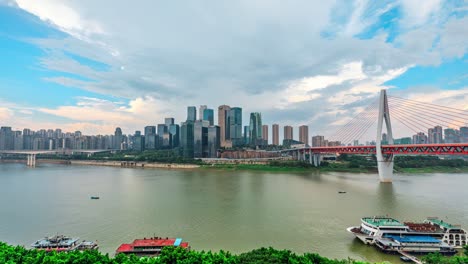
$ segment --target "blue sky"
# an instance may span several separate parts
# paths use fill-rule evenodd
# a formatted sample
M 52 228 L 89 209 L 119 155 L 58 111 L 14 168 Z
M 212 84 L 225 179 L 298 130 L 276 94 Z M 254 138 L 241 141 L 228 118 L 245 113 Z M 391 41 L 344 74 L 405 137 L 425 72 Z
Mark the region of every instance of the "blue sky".
M 80 130 L 86 133 L 111 133 L 116 126 L 121 126 L 126 133 L 162 122 L 164 117 L 173 116 L 180 122 L 185 118 L 186 106 L 206 104 L 213 109 L 222 104 L 243 107 L 245 121 L 250 112 L 261 111 L 266 124 L 309 125 L 312 134 L 324 133 L 332 129 L 321 124 L 339 125 L 355 115 L 383 89 L 389 89 L 389 93 L 439 104 L 447 104 L 468 110 L 468 5 L 466 1 L 444 1 L 440 0 L 414 1 L 296 1 L 285 4 L 281 1 L 240 1 L 236 3 L 215 1 L 178 3 L 159 1 L 141 1 L 137 4 L 130 1 L 48 1 L 0 0 L 0 125 L 8 125 L 18 129 L 29 127 L 34 129 L 61 127 L 66 130 Z

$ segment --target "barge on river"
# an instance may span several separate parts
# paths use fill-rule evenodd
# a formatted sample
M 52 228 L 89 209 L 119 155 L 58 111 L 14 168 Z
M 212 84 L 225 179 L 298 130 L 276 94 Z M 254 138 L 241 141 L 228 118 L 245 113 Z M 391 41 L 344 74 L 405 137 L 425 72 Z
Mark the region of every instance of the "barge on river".
M 164 237 L 166 238 L 158 237 L 153 237 L 151 238 L 135 239 L 132 243 L 128 244 L 124 244 L 120 245 L 118 249 L 116 250 L 116 254 L 122 253 L 125 254 L 134 254 L 138 256 L 154 257 L 159 255 L 164 247 L 173 246 L 177 247 L 181 247 L 185 249 L 190 250 L 189 242 L 182 242 L 182 238 L 172 238 Z

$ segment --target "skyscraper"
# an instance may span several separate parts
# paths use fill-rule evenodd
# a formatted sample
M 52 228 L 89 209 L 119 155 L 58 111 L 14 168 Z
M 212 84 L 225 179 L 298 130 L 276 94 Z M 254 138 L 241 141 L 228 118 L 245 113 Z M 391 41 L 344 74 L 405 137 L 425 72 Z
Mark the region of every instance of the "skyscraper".
M 156 147 L 157 138 L 156 131 L 156 127 L 154 126 L 146 126 L 144 130 L 145 142 L 145 149 L 155 149 Z
M 279 125 L 277 124 L 273 124 L 272 127 L 272 144 L 275 145 L 279 145 Z
M 284 134 L 283 138 L 286 140 L 291 139 L 292 141 L 293 137 L 293 128 L 294 127 L 286 125 L 288 126 L 284 126 Z
M 163 147 L 164 145 L 164 134 L 168 132 L 167 129 L 169 128 L 164 124 L 158 124 L 157 127 L 157 140 L 156 147 L 159 148 Z
M 268 137 L 269 137 L 268 132 L 268 125 L 263 125 L 262 128 L 262 135 L 263 145 L 268 145 L 268 140 L 269 142 Z
M 170 125 L 173 125 L 175 121 L 174 118 L 168 117 L 170 118 L 165 118 L 165 124 L 168 128 Z
M 204 109 L 203 114 L 203 116 L 202 120 L 210 121 L 209 122 L 211 127 L 212 126 L 214 125 L 214 110 L 212 109 Z
M 222 105 L 218 107 L 218 124 L 220 128 L 220 141 L 221 147 L 226 147 L 230 145 L 231 145 L 229 141 L 230 139 L 230 106 L 224 105 Z
M 14 148 L 14 136 L 11 127 L 1 127 L 0 130 L 0 150 L 13 150 Z
M 249 136 L 250 140 L 250 144 L 254 146 L 261 146 L 263 145 L 262 138 L 262 124 L 261 113 L 255 112 L 250 114 Z
M 184 157 L 189 158 L 193 158 L 194 156 L 194 121 L 186 121 L 181 124 L 180 131 L 180 145 L 182 149 L 182 153 Z
M 309 139 L 308 130 L 308 126 L 304 125 L 303 125 L 299 127 L 299 141 L 307 145 L 309 145 L 309 142 L 308 137 Z
M 229 131 L 231 142 L 232 140 L 232 146 L 238 146 L 243 144 L 242 131 L 242 108 L 238 107 L 235 107 L 231 108 L 229 113 L 230 129 L 230 133 Z
M 196 107 L 194 106 L 188 106 L 187 109 L 187 121 L 195 121 L 196 119 Z
M 179 125 L 175 124 L 171 124 L 173 125 L 170 125 L 168 130 L 170 138 L 169 140 L 170 144 L 170 147 L 173 148 L 179 147 L 180 143 L 180 129 Z
M 249 145 L 250 143 L 249 132 L 250 134 L 249 130 L 249 126 L 244 126 L 244 130 L 243 134 L 244 142 L 245 145 Z
M 135 135 L 133 136 L 132 149 L 136 151 L 140 152 L 144 150 L 145 143 L 144 138 L 141 134 L 141 131 L 135 131 Z
M 199 120 L 204 120 L 204 110 L 208 109 L 207 108 L 207 105 L 200 105 L 199 110 Z
M 412 143 L 415 144 L 426 144 L 428 140 L 428 137 L 422 132 L 418 132 L 417 134 L 413 135 Z
M 194 122 L 194 154 L 194 158 L 206 158 L 208 155 L 208 130 L 209 122 L 207 121 L 202 120 L 198 120 Z
M 123 140 L 123 136 L 122 131 L 120 127 L 118 127 L 115 129 L 114 136 L 113 148 L 119 150 L 121 149 L 121 145 Z M 65 145 L 62 147 L 66 148 L 66 144 L 62 144 Z
M 209 126 L 208 129 L 208 157 L 211 158 L 216 158 L 217 156 L 217 152 L 220 147 L 220 130 L 219 126 Z

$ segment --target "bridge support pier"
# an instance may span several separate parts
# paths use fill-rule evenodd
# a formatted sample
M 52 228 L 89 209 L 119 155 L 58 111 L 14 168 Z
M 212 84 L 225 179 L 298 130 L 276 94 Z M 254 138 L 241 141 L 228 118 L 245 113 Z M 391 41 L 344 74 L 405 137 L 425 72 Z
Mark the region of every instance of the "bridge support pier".
M 36 154 L 28 154 L 27 157 L 27 166 L 34 167 L 36 166 Z
M 320 166 L 320 162 L 321 162 L 320 158 L 320 154 L 318 152 L 317 154 L 313 154 L 313 163 L 315 167 L 316 167 Z

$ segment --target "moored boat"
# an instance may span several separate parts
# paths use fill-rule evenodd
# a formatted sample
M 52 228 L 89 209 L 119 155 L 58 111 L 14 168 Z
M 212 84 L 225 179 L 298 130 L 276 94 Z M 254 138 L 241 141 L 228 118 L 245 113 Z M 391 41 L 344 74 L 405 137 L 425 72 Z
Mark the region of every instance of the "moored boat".
M 164 247 L 172 246 L 186 248 L 184 249 L 190 250 L 189 242 L 182 242 L 182 238 L 171 238 L 153 237 L 151 238 L 135 239 L 132 243 L 128 244 L 121 244 L 117 250 L 116 249 L 116 254 L 122 253 L 125 254 L 134 254 L 138 256 L 145 256 L 149 257 L 158 256 L 161 252 Z
M 57 235 L 48 237 L 38 240 L 31 245 L 32 248 L 40 250 L 53 251 L 59 251 L 57 252 L 77 250 L 81 251 L 88 250 L 97 249 L 98 247 L 97 243 L 90 241 L 86 241 L 84 240 L 80 242 L 78 238 L 74 238 L 62 235 Z
M 383 238 L 389 235 L 395 235 L 409 237 L 424 236 L 428 236 L 443 242 L 449 246 L 455 248 L 461 248 L 468 244 L 468 237 L 467 232 L 458 225 L 453 225 L 446 222 L 435 217 L 429 217 L 422 222 L 401 222 L 393 218 L 378 216 L 373 217 L 365 217 L 361 218 L 361 225 L 347 228 L 347 231 L 354 234 L 359 239 L 366 244 L 374 244 L 376 239 Z

